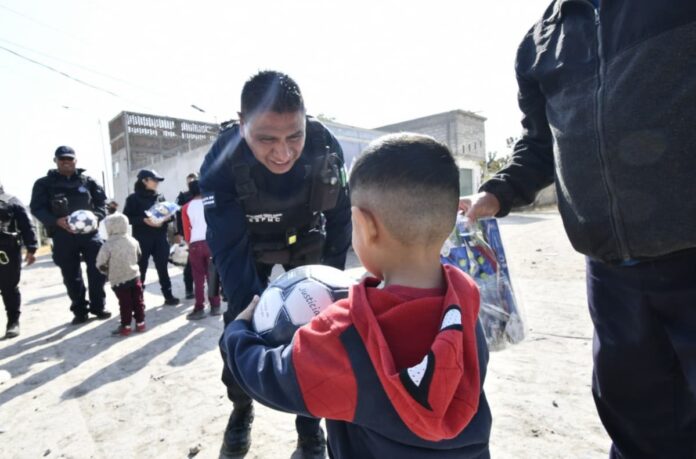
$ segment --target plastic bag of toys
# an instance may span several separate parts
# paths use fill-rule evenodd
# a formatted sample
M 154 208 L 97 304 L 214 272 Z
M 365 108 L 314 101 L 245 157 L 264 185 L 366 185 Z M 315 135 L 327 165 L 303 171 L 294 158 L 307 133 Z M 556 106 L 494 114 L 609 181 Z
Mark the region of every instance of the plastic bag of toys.
M 444 245 L 441 254 L 441 261 L 458 267 L 473 278 L 479 286 L 481 303 L 479 317 L 484 330 L 489 348 L 492 351 L 504 349 L 508 344 L 516 344 L 524 339 L 525 332 L 518 302 L 513 290 L 505 254 L 496 219 L 483 219 L 471 225 L 463 215 L 459 215 L 454 231 Z
M 161 223 L 165 222 L 173 218 L 175 214 L 180 208 L 177 204 L 171 202 L 165 201 L 154 203 L 154 205 L 148 210 L 144 213 L 151 218 L 155 221 Z

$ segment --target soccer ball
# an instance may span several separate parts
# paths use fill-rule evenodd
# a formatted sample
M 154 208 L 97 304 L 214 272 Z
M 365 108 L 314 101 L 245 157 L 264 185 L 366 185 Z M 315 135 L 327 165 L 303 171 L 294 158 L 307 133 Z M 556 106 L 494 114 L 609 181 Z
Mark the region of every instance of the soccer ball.
M 173 264 L 182 267 L 187 265 L 189 254 L 189 250 L 187 245 L 182 243 L 183 244 L 176 244 L 171 246 L 170 250 L 169 261 Z
M 252 324 L 253 328 L 271 347 L 290 343 L 296 330 L 307 323 L 327 307 L 335 302 L 348 296 L 350 287 L 354 282 L 346 273 L 331 267 L 320 265 L 308 265 L 291 270 L 279 277 L 269 285 L 262 295 L 254 313 Z
M 162 221 L 166 220 L 170 218 L 179 210 L 179 206 L 177 204 L 165 201 L 156 203 L 145 213 L 150 217 L 158 221 Z
M 68 216 L 68 224 L 75 233 L 84 234 L 92 233 L 98 229 L 98 219 L 94 213 L 88 210 L 77 210 Z

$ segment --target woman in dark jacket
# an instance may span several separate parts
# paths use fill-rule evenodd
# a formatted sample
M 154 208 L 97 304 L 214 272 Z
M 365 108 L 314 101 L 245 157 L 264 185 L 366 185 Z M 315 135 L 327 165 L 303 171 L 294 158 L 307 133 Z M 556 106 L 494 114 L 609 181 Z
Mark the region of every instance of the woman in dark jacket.
M 179 304 L 179 299 L 173 296 L 168 271 L 169 245 L 167 239 L 167 227 L 171 219 L 161 222 L 154 220 L 145 214 L 155 203 L 165 201 L 165 197 L 157 192 L 158 184 L 165 179 L 152 170 L 146 169 L 139 171 L 133 193 L 127 197 L 123 213 L 128 217 L 133 230 L 132 235 L 139 242 L 142 254 L 139 263 L 141 280 L 144 284 L 150 256 L 153 257 L 158 274 L 159 281 L 166 305 L 174 305 Z

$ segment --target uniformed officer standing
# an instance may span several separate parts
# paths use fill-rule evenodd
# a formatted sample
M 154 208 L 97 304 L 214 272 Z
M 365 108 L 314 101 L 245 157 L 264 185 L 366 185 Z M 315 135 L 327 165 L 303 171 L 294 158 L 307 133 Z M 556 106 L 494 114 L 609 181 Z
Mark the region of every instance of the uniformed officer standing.
M 24 205 L 14 196 L 6 194 L 0 182 L 0 291 L 5 307 L 7 315 L 7 324 L 5 338 L 13 338 L 19 335 L 19 324 L 21 297 L 19 286 L 22 259 L 21 258 L 21 245 L 23 241 L 26 250 L 25 260 L 28 266 L 34 263 L 35 259 L 34 255 L 38 247 L 37 237 L 33 223 Z
M 227 325 L 258 294 L 266 287 L 273 265 L 280 264 L 287 269 L 303 265 L 321 263 L 343 270 L 351 234 L 350 204 L 343 165 L 343 153 L 337 140 L 319 121 L 306 116 L 303 99 L 297 84 L 286 74 L 264 70 L 247 81 L 242 91 L 240 121 L 226 126 L 207 155 L 201 170 L 201 180 L 208 231 L 207 239 L 228 300 L 228 308 L 224 318 Z M 253 414 L 251 399 L 241 390 L 225 364 L 222 377 L 234 407 L 226 429 L 221 453 L 228 456 L 244 454 L 250 448 L 250 430 Z M 299 438 L 298 447 L 303 457 L 325 457 L 326 443 L 318 419 L 297 416 L 296 423 Z
M 104 291 L 105 277 L 96 267 L 96 256 L 103 242 L 97 231 L 87 234 L 75 234 L 68 224 L 67 217 L 73 212 L 79 210 L 91 210 L 101 221 L 105 216 L 105 194 L 103 188 L 90 177 L 84 174 L 84 169 L 76 168 L 77 162 L 75 152 L 71 147 L 61 146 L 56 149 L 54 158 L 57 168 L 49 171 L 46 176 L 39 179 L 34 184 L 30 206 L 32 214 L 45 225 L 53 239 L 53 260 L 61 270 L 64 283 L 71 301 L 71 310 L 74 315 L 73 324 L 80 324 L 88 321 L 88 313 L 91 313 L 101 320 L 111 317 L 111 313 L 105 310 L 105 295 Z M 81 269 L 81 257 L 86 262 L 89 294 L 89 301 L 86 300 L 86 291 Z
M 173 296 L 171 282 L 168 272 L 169 246 L 167 235 L 168 225 L 173 220 L 173 215 L 162 221 L 155 220 L 146 213 L 156 203 L 166 201 L 165 197 L 156 191 L 160 182 L 164 181 L 164 177 L 160 176 L 155 170 L 143 169 L 138 172 L 133 193 L 127 197 L 123 212 L 127 216 L 132 227 L 133 237 L 140 243 L 141 253 L 139 264 L 141 281 L 144 286 L 150 255 L 153 258 L 157 272 L 162 293 L 165 299 L 165 305 L 173 306 L 180 303 L 179 298 Z

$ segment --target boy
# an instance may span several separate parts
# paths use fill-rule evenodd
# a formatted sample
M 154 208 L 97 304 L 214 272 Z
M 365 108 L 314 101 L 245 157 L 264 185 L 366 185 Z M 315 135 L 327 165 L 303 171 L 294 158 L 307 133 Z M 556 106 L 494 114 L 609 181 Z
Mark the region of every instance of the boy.
M 219 288 L 217 282 L 211 282 L 210 273 L 211 254 L 206 239 L 207 225 L 205 220 L 202 197 L 199 182 L 196 178 L 188 183 L 190 199 L 183 207 L 181 211 L 182 219 L 182 228 L 185 240 L 189 245 L 189 257 L 187 265 L 190 265 L 194 283 L 195 303 L 193 311 L 185 317 L 189 320 L 199 320 L 205 317 L 205 288 L 206 278 L 208 281 L 208 299 L 211 307 L 210 315 L 215 316 L 221 315 Z
M 142 332 L 146 330 L 144 309 L 143 290 L 138 263 L 141 253 L 137 240 L 127 234 L 128 230 L 128 219 L 124 214 L 114 213 L 103 220 L 108 236 L 97 256 L 96 262 L 97 266 L 102 273 L 106 274 L 114 292 L 119 300 L 121 323 L 119 327 L 112 332 L 116 336 L 129 336 L 132 330 L 131 324 L 134 317 L 136 322 L 136 331 Z
M 366 269 L 375 276 L 352 288 L 349 298 L 335 303 L 296 333 L 290 345 L 271 349 L 249 326 L 258 298 L 227 327 L 220 346 L 237 381 L 252 397 L 274 408 L 327 419 L 330 457 L 340 458 L 487 458 L 491 416 L 482 387 L 489 355 L 478 320 L 479 296 L 474 281 L 456 268 L 439 264 L 440 248 L 454 226 L 459 196 L 458 169 L 448 148 L 430 137 L 413 134 L 396 134 L 380 138 L 371 144 L 353 167 L 350 180 L 353 226 L 353 247 Z

